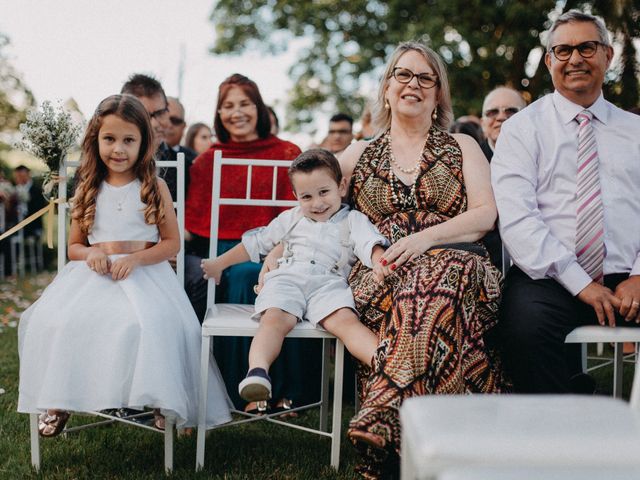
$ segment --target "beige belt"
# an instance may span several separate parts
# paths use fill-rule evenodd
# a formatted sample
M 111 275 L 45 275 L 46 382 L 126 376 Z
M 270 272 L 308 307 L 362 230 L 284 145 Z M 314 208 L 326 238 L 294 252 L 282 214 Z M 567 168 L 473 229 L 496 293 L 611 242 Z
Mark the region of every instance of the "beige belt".
M 152 247 L 157 244 L 155 242 L 141 241 L 111 241 L 109 242 L 101 242 L 90 245 L 93 247 L 97 247 L 107 255 L 116 254 L 129 254 L 144 250 Z

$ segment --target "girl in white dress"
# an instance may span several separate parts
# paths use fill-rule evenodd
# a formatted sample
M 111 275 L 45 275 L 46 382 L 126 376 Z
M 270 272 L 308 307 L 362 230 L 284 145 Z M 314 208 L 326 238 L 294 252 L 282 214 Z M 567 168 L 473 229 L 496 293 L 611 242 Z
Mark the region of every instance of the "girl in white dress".
M 41 413 L 39 431 L 42 436 L 55 436 L 63 430 L 71 411 L 90 411 L 124 407 L 138 409 L 148 406 L 156 409 L 155 427 L 163 429 L 165 415 L 174 415 L 178 428 L 197 424 L 198 377 L 201 335 L 198 320 L 168 260 L 178 253 L 180 246 L 179 231 L 170 193 L 164 181 L 156 177 L 150 119 L 141 102 L 131 95 L 112 95 L 101 102 L 89 124 L 83 142 L 83 156 L 77 176 L 80 180 L 72 204 L 72 218 L 68 249 L 69 262 L 33 305 L 23 313 L 19 327 L 20 381 L 18 412 Z M 229 400 L 216 365 L 210 365 L 209 426 L 230 421 Z

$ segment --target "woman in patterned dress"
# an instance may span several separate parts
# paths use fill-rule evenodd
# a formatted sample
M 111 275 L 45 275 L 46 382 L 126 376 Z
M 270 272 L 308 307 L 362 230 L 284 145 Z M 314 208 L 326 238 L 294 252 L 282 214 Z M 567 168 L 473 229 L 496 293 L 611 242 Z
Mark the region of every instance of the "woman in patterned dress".
M 392 56 L 380 85 L 376 119 L 381 133 L 371 141 L 354 143 L 341 157 L 341 166 L 350 183 L 350 201 L 353 207 L 366 214 L 392 244 L 381 260 L 390 269 L 384 283 L 377 283 L 370 269 L 357 262 L 352 271 L 350 281 L 362 321 L 379 335 L 380 345 L 371 369 L 362 369 L 360 380 L 361 409 L 351 421 L 348 436 L 364 458 L 357 469 L 365 478 L 387 478 L 397 476 L 400 447 L 399 408 L 406 397 L 431 394 L 495 393 L 505 389 L 500 366 L 487 340 L 496 325 L 501 276 L 492 264 L 479 240 L 494 226 L 497 214 L 490 183 L 489 166 L 476 142 L 467 135 L 447 133 L 452 111 L 445 67 L 436 53 L 419 43 L 401 43 Z

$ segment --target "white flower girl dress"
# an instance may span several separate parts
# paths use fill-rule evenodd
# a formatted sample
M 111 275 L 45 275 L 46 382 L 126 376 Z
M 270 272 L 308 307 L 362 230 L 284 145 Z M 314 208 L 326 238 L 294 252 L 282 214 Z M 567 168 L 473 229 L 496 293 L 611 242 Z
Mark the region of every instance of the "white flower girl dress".
M 163 415 L 175 415 L 177 427 L 197 425 L 197 409 L 201 336 L 199 323 L 182 287 L 168 262 L 136 267 L 125 280 L 113 281 L 110 275 L 101 275 L 91 270 L 85 261 L 70 261 L 45 290 L 40 298 L 22 314 L 19 326 L 20 382 L 18 412 L 34 413 L 54 409 L 82 412 L 124 407 L 136 409 L 146 406 L 160 408 Z M 156 225 L 145 225 L 143 211 L 145 206 L 140 199 L 140 182 L 136 180 L 122 187 L 113 187 L 104 181 L 97 198 L 95 221 L 88 239 L 90 244 L 118 241 L 158 242 L 159 234 Z M 211 426 L 229 421 L 231 404 L 217 366 L 212 357 L 209 372 L 209 399 L 207 424 Z

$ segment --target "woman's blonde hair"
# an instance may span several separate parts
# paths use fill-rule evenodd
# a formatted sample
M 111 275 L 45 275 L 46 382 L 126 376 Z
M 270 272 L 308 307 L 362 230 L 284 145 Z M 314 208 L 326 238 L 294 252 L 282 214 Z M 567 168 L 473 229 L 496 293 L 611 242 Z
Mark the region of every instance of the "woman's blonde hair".
M 82 144 L 82 158 L 77 174 L 79 181 L 72 202 L 72 219 L 78 223 L 82 232 L 87 236 L 90 232 L 95 219 L 96 207 L 96 200 L 101 184 L 108 174 L 107 167 L 100 158 L 98 136 L 105 117 L 109 115 L 115 115 L 126 122 L 134 124 L 139 130 L 141 135 L 141 143 L 138 158 L 134 167 L 136 178 L 140 180 L 141 184 L 140 200 L 146 204 L 144 215 L 146 224 L 160 224 L 164 219 L 164 208 L 157 181 L 155 161 L 153 157 L 153 139 L 149 115 L 141 102 L 134 96 L 127 94 L 111 95 L 103 100 L 98 106 L 87 127 Z
M 447 131 L 453 119 L 453 112 L 452 108 L 447 74 L 445 64 L 437 53 L 423 44 L 418 42 L 404 42 L 399 44 L 391 56 L 380 83 L 376 102 L 373 108 L 373 123 L 379 131 L 385 131 L 391 126 L 391 113 L 390 109 L 384 107 L 386 102 L 385 96 L 393 71 L 402 55 L 409 51 L 415 51 L 422 55 L 429 65 L 434 71 L 438 78 L 438 83 L 435 87 L 437 90 L 437 103 L 436 108 L 437 114 L 437 118 L 433 123 L 436 127 L 442 130 Z

